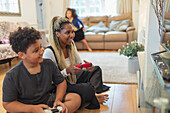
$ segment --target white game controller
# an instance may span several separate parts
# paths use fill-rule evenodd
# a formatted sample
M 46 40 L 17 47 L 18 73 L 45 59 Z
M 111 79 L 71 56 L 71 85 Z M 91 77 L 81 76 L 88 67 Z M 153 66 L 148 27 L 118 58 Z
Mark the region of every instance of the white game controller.
M 48 109 L 43 110 L 46 112 L 44 113 L 62 113 L 60 112 L 64 109 L 60 106 L 58 106 Z

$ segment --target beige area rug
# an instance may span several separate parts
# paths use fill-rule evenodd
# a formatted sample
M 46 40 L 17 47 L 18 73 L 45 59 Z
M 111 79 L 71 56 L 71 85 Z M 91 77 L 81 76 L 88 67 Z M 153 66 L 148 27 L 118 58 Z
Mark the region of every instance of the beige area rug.
M 79 54 L 82 60 L 86 60 L 93 63 L 93 65 L 97 65 L 101 67 L 103 75 L 103 80 L 104 82 L 113 83 L 124 83 L 137 84 L 137 78 L 136 74 L 134 74 L 128 73 L 128 58 L 124 56 L 120 55 L 118 54 L 120 53 L 112 52 L 79 52 Z

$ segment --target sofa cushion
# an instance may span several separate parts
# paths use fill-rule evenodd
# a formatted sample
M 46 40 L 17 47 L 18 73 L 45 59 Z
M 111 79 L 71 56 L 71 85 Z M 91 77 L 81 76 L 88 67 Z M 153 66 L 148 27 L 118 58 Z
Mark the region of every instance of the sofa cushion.
M 165 20 L 166 19 L 170 19 L 170 12 L 165 12 L 164 15 Z
M 92 23 L 88 23 L 89 27 L 93 26 L 97 24 L 98 24 L 98 22 L 94 22 Z M 107 22 L 102 22 L 106 25 L 104 26 L 107 26 Z
M 126 45 L 128 43 L 126 42 L 104 42 L 105 48 L 106 49 L 115 49 L 113 50 L 123 49 L 123 45 Z
M 109 28 L 105 27 L 100 28 L 100 27 L 96 29 L 95 29 L 94 33 L 95 31 L 95 33 L 104 32 L 104 33 L 109 31 Z
M 104 33 L 97 33 L 97 34 L 93 32 L 86 32 L 85 35 L 85 39 L 88 41 L 94 41 L 99 42 L 103 42 L 104 41 L 103 37 L 104 39 Z
M 102 42 L 95 42 L 97 41 L 94 42 L 90 41 L 92 42 L 88 42 L 88 44 L 91 48 L 92 49 L 104 49 L 104 43 Z M 87 49 L 86 45 L 84 48 Z
M 108 21 L 108 17 L 106 16 L 94 16 L 96 17 L 91 16 L 90 18 L 89 16 L 89 23 L 88 24 L 90 27 L 97 24 L 102 21 L 105 25 L 106 26 Z
M 88 24 L 89 18 L 87 17 L 83 17 L 85 18 L 80 18 L 84 24 L 85 25 L 90 26 Z
M 108 18 L 107 16 L 104 16 L 92 17 L 93 16 L 89 17 L 89 22 L 92 23 L 97 23 L 101 21 L 103 22 L 107 22 Z
M 127 13 L 125 14 L 124 14 L 112 17 L 108 19 L 108 25 L 106 26 L 109 26 L 112 20 L 113 22 L 113 20 L 116 21 L 117 21 L 129 19 L 130 21 L 130 26 L 133 26 L 132 18 L 132 14 L 131 13 Z
M 84 49 L 83 45 L 84 46 L 85 45 L 81 42 L 75 42 L 75 44 L 78 50 L 79 49 Z
M 166 32 L 165 35 L 163 42 L 164 41 L 165 42 L 170 41 L 170 32 Z
M 111 21 L 109 30 L 112 31 L 125 31 L 128 27 L 130 23 L 129 19 L 125 20 L 117 21 Z
M 86 32 L 89 27 L 90 26 L 84 25 L 85 31 Z
M 126 32 L 116 31 L 110 31 L 106 33 L 105 34 L 105 39 L 103 40 L 108 41 L 122 42 L 127 42 L 127 33 Z

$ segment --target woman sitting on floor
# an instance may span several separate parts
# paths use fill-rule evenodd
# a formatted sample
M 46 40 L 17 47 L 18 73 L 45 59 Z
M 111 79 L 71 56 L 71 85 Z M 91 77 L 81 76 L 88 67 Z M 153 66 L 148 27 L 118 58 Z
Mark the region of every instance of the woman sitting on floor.
M 108 95 L 100 94 L 95 94 L 97 93 L 101 93 L 105 91 L 109 90 L 109 86 L 103 85 L 101 68 L 98 66 L 94 66 L 88 67 L 86 71 L 84 71 L 80 68 L 79 68 L 75 66 L 82 62 L 79 56 L 75 45 L 73 39 L 75 35 L 73 28 L 71 24 L 67 18 L 61 17 L 54 17 L 51 22 L 50 29 L 50 34 L 49 38 L 50 44 L 51 46 L 46 48 L 43 57 L 46 58 L 51 59 L 58 67 L 63 75 L 66 79 L 68 84 L 67 89 L 68 92 L 73 92 L 77 93 L 81 96 L 82 100 L 82 106 L 85 102 L 89 102 L 92 104 L 87 107 L 87 108 L 91 109 L 95 109 L 100 107 L 99 104 L 104 102 L 108 100 Z

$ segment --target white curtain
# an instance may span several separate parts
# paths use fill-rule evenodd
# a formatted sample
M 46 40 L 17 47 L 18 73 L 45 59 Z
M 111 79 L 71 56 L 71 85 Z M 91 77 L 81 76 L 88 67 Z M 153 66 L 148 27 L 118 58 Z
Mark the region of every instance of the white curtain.
M 65 15 L 66 9 L 70 7 L 70 0 L 63 0 L 63 13 L 65 17 Z
M 165 12 L 170 12 L 170 0 L 165 0 Z
M 117 15 L 117 2 L 120 0 L 102 0 L 104 1 L 103 4 L 105 5 L 104 8 L 104 14 L 102 15 L 114 15 L 112 16 Z
M 132 12 L 132 0 L 118 0 L 117 4 L 118 2 L 117 9 L 117 13 L 122 14 Z

